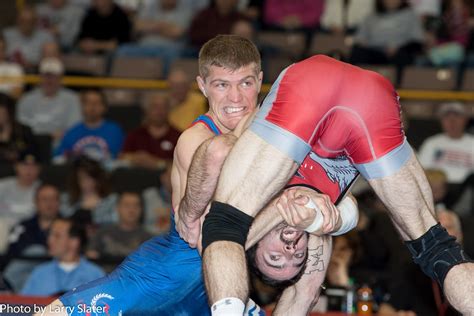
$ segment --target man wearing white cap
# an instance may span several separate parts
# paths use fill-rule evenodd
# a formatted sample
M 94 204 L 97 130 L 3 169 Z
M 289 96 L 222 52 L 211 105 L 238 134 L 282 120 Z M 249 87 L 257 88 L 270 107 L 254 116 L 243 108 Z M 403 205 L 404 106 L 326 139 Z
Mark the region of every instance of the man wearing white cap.
M 27 93 L 19 100 L 17 113 L 17 117 L 20 122 L 31 127 L 35 134 L 49 134 L 56 140 L 62 136 L 65 130 L 81 120 L 80 100 L 76 93 L 68 89 L 64 88 L 61 84 L 61 79 L 64 71 L 64 67 L 61 61 L 56 58 L 45 58 L 40 62 L 39 69 L 41 80 L 39 87 Z
M 462 183 L 470 174 L 474 172 L 474 136 L 464 132 L 469 119 L 469 114 L 466 106 L 457 102 L 443 103 L 439 110 L 439 116 L 443 132 L 428 138 L 423 142 L 419 152 L 419 159 L 424 168 L 433 168 L 442 169 L 446 174 L 448 178 L 448 182 L 456 184 Z

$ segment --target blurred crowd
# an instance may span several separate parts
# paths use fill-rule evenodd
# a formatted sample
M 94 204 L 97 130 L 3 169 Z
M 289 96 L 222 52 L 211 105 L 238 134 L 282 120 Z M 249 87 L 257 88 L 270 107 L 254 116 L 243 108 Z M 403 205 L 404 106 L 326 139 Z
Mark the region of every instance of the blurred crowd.
M 280 72 L 268 60 L 283 57 L 295 62 L 317 51 L 320 37 L 343 38 L 350 50 L 335 48 L 325 53 L 357 65 L 390 65 L 396 69 L 395 84 L 399 83 L 404 67 L 411 65 L 422 67 L 449 67 L 461 72 L 474 66 L 472 2 L 459 0 L 76 0 L 30 1 L 16 13 L 16 23 L 0 32 L 0 76 L 16 80 L 0 82 L 0 248 L 2 279 L 0 289 L 28 295 L 46 296 L 59 294 L 111 271 L 124 257 L 153 235 L 165 233 L 169 227 L 171 166 L 174 148 L 181 132 L 198 116 L 208 111 L 206 99 L 192 87 L 195 71 L 175 62 L 181 59 L 196 60 L 200 45 L 218 34 L 235 34 L 252 39 L 262 53 L 264 72 Z M 438 288 L 414 266 L 383 205 L 366 185 L 361 184 L 354 193 L 359 200 L 360 214 L 359 224 L 355 232 L 334 239 L 334 253 L 328 271 L 327 286 L 347 289 L 364 284 L 372 286 L 380 315 L 437 315 L 440 310 L 448 316 L 449 309 Z M 460 101 L 438 104 L 434 123 L 439 133 L 422 140 L 418 155 L 432 187 L 438 220 L 465 246 L 467 253 L 474 257 L 474 137 L 470 132 L 471 109 Z M 68 56 L 103 57 L 106 61 L 106 71 L 111 75 L 114 59 L 127 58 L 160 60 L 163 76 L 168 88 L 161 91 L 146 91 L 133 99 L 130 106 L 120 106 L 114 103 L 126 96 L 118 94 L 113 98 L 100 88 L 70 89 L 62 84 L 62 77 L 71 74 L 88 75 L 86 71 L 68 69 L 65 61 Z M 271 305 L 278 293 L 256 282 L 254 297 L 261 305 Z M 287 49 L 274 34 L 282 35 L 292 43 L 293 35 L 302 39 L 302 49 Z M 20 78 L 27 73 L 39 74 L 40 82 L 34 86 L 24 84 Z

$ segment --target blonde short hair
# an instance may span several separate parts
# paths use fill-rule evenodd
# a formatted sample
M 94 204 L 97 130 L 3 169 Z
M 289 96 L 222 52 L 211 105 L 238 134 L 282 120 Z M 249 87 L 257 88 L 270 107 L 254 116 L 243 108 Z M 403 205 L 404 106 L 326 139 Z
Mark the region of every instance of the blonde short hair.
M 222 67 L 235 70 L 248 65 L 255 64 L 255 71 L 257 75 L 261 70 L 261 60 L 259 51 L 251 41 L 245 38 L 235 35 L 218 35 L 204 44 L 199 53 L 199 71 L 200 75 L 204 80 L 209 74 L 209 68 L 212 66 Z

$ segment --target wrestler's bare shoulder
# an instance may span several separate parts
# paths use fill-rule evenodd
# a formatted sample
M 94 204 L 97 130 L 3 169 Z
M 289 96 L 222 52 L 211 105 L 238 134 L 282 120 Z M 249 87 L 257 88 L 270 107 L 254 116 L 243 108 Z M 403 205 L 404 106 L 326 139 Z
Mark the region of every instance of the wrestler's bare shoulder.
M 179 161 L 183 163 L 184 166 L 189 166 L 192 157 L 199 146 L 206 140 L 215 136 L 215 134 L 211 131 L 203 124 L 198 123 L 190 127 L 183 132 L 180 136 L 178 140 L 177 145 L 175 149 L 174 156 L 175 161 Z

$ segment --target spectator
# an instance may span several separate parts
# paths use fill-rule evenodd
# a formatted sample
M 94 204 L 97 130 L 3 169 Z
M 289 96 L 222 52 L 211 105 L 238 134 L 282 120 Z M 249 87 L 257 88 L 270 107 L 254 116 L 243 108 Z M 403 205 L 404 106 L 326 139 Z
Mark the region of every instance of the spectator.
M 374 0 L 353 0 L 349 1 L 341 0 L 333 0 L 331 1 L 326 1 L 323 13 L 321 19 L 321 25 L 323 29 L 331 33 L 338 34 L 344 34 L 346 33 L 351 34 L 355 32 L 360 24 L 370 15 L 374 12 Z
M 196 48 L 201 47 L 205 42 L 219 34 L 229 34 L 232 26 L 237 20 L 245 18 L 241 13 L 237 11 L 237 0 L 214 0 L 212 4 L 207 8 L 197 13 L 192 22 L 189 30 L 190 42 Z
M 183 0 L 181 1 L 185 1 L 186 6 L 188 6 L 193 13 L 199 12 L 199 11 L 208 7 L 211 1 L 212 0 Z
M 37 150 L 37 145 L 31 129 L 29 127 L 19 123 L 15 119 L 14 108 L 15 104 L 12 98 L 0 93 L 0 165 L 11 165 L 15 163 L 19 157 L 19 154 L 24 151 L 29 150 L 36 152 Z
M 120 56 L 145 57 L 156 57 L 162 60 L 164 68 L 164 73 L 167 74 L 172 61 L 181 56 L 185 43 L 185 37 L 192 17 L 192 13 L 183 0 L 155 0 L 148 2 L 142 6 L 135 21 L 135 31 L 139 36 L 136 44 L 126 44 L 120 47 L 117 53 Z
M 253 41 L 255 40 L 255 31 L 253 26 L 251 22 L 247 20 L 243 19 L 239 19 L 241 20 L 238 20 L 232 25 L 230 33 L 231 34 L 243 37 Z
M 131 21 L 133 21 L 138 11 L 142 5 L 144 1 L 140 0 L 114 0 L 115 4 L 117 4 L 127 15 Z
M 13 259 L 19 256 L 30 257 L 44 257 L 47 253 L 47 247 L 46 242 L 48 233 L 54 219 L 58 217 L 60 204 L 59 199 L 59 191 L 55 186 L 48 184 L 43 184 L 38 187 L 35 196 L 35 202 L 36 214 L 31 218 L 23 221 L 18 224 L 12 229 L 8 238 L 9 245 L 6 257 L 11 260 L 4 270 L 4 276 L 13 287 L 15 291 L 19 291 L 23 285 L 36 262 L 28 261 L 21 259 Z
M 167 163 L 172 161 L 175 147 L 180 133 L 168 124 L 168 116 L 170 105 L 170 100 L 168 96 L 160 93 L 149 94 L 145 102 L 145 118 L 142 126 L 130 132 L 126 139 L 122 155 L 122 159 L 128 161 L 132 166 L 153 169 L 164 169 Z
M 240 10 L 243 15 L 250 21 L 251 21 L 255 28 L 260 29 L 263 23 L 262 22 L 263 17 L 262 16 L 263 9 L 265 2 L 265 0 L 249 0 L 247 5 L 243 8 Z M 240 0 L 239 3 L 241 2 Z
M 119 195 L 117 203 L 118 223 L 106 226 L 98 230 L 97 234 L 93 236 L 88 247 L 87 256 L 92 259 L 109 258 L 119 259 L 123 260 L 128 254 L 137 249 L 140 244 L 153 236 L 145 231 L 141 225 L 141 221 L 143 216 L 143 205 L 140 194 L 135 192 L 124 192 Z
M 187 129 L 198 116 L 205 113 L 207 110 L 206 100 L 201 93 L 192 89 L 192 81 L 185 69 L 179 68 L 173 68 L 170 73 L 167 80 L 169 87 L 169 94 L 171 105 L 171 109 L 168 116 L 169 122 L 171 126 L 180 131 Z
M 399 72 L 403 66 L 410 64 L 421 50 L 424 39 L 424 35 L 420 19 L 409 6 L 407 2 L 403 0 L 376 0 L 376 12 L 367 18 L 360 26 L 355 36 L 355 45 L 352 50 L 350 62 L 354 64 L 393 64 L 397 65 Z
M 459 189 L 458 194 L 460 194 L 453 199 L 453 203 L 451 207 L 456 213 L 462 216 L 469 216 L 473 218 L 474 212 L 474 173 L 472 173 L 463 183 Z M 474 245 L 474 237 L 472 240 Z
M 104 119 L 107 108 L 105 96 L 102 91 L 95 89 L 86 89 L 81 95 L 83 121 L 74 126 L 66 132 L 58 147 L 54 150 L 55 162 L 63 162 L 82 155 L 87 156 L 95 160 L 107 163 L 116 158 L 122 147 L 124 137 L 123 132 L 119 125 L 111 121 Z
M 55 42 L 50 42 L 43 45 L 42 50 L 42 59 L 49 58 L 55 58 L 61 60 L 62 60 L 62 54 L 60 46 Z
M 87 239 L 85 231 L 81 224 L 69 219 L 56 219 L 53 223 L 47 240 L 49 253 L 53 258 L 53 260 L 39 265 L 33 270 L 26 283 L 21 291 L 21 295 L 38 296 L 50 296 L 62 294 L 78 286 L 104 276 L 105 274 L 101 268 L 81 256 L 82 252 L 86 245 Z
M 40 184 L 39 178 L 40 168 L 39 159 L 35 152 L 25 150 L 21 152 L 15 164 L 15 176 L 0 179 L 0 219 L 9 223 L 10 227 L 32 216 L 34 212 L 34 195 Z
M 415 13 L 422 18 L 423 21 L 425 21 L 427 17 L 439 17 L 441 14 L 441 0 L 409 0 L 409 2 Z
M 0 84 L 0 93 L 4 93 L 16 99 L 20 96 L 23 91 L 23 77 L 24 73 L 23 69 L 19 64 L 10 62 L 7 59 L 7 51 L 6 42 L 4 37 L 0 32 L 0 77 L 4 77 L 13 81 L 9 82 L 5 82 Z
M 84 12 L 88 10 L 91 6 L 93 0 L 69 0 L 70 4 L 73 5 L 78 8 L 84 11 Z
M 41 82 L 39 87 L 27 93 L 19 100 L 18 104 L 17 117 L 20 122 L 31 127 L 35 134 L 47 134 L 52 136 L 55 141 L 59 140 L 67 129 L 81 120 L 80 105 L 79 97 L 72 91 L 63 87 L 61 81 L 64 69 L 62 62 L 56 58 L 46 58 L 41 61 L 39 71 L 41 75 Z
M 331 298 L 331 289 L 337 289 L 345 291 L 349 291 L 354 284 L 351 268 L 355 262 L 359 259 L 362 251 L 360 240 L 356 232 L 350 232 L 344 235 L 338 236 L 333 239 L 333 248 L 329 264 L 327 270 L 326 279 L 325 283 L 327 287 L 327 291 L 323 290 L 321 296 L 324 297 L 315 307 L 316 310 L 321 311 L 344 311 L 343 302 L 339 299 L 335 298 Z M 323 265 L 322 261 L 318 264 Z M 320 268 L 323 269 L 322 265 Z
M 319 25 L 320 20 L 324 7 L 324 0 L 305 0 L 301 1 L 285 0 L 266 0 L 264 4 L 263 14 L 265 26 L 287 31 L 302 30 L 314 31 Z
M 143 195 L 145 207 L 145 213 L 144 220 L 145 228 L 150 232 L 156 235 L 165 233 L 165 232 L 169 231 L 170 225 L 171 197 L 171 164 L 168 164 L 166 169 L 160 174 L 160 185 L 156 187 L 151 187 L 144 190 Z
M 463 243 L 463 235 L 461 223 L 459 216 L 455 213 L 451 211 L 447 210 L 439 210 L 436 215 L 437 215 L 438 220 L 442 226 L 446 229 L 451 236 L 455 237 L 457 242 L 461 244 Z
M 52 34 L 56 36 L 59 43 L 64 50 L 70 50 L 73 46 L 78 35 L 83 15 L 83 11 L 75 6 L 68 3 L 68 0 L 48 0 L 48 2 L 37 5 L 37 10 L 39 18 L 40 26 Z
M 99 162 L 86 157 L 78 157 L 73 166 L 69 181 L 68 190 L 68 195 L 63 199 L 66 206 L 64 212 L 66 216 L 72 216 L 76 219 L 88 224 L 90 228 L 95 225 L 109 224 L 117 221 L 117 215 L 115 214 L 116 194 L 110 194 L 110 187 L 106 172 L 102 168 Z
M 333 241 L 333 250 L 328 268 L 326 279 L 331 286 L 342 287 L 348 289 L 351 285 L 350 278 L 351 280 L 350 271 L 351 266 L 355 262 L 360 259 L 362 249 L 361 248 L 361 244 L 358 236 L 356 232 L 350 232 L 350 233 L 340 236 L 335 237 Z
M 469 21 L 470 17 L 469 7 L 465 0 L 449 0 L 443 2 L 442 17 L 437 22 L 438 27 L 433 30 L 429 33 L 430 37 L 429 45 L 427 54 L 431 63 L 436 66 L 460 65 L 464 60 L 465 55 L 464 52 L 469 43 L 470 31 Z
M 420 162 L 424 168 L 434 168 L 443 170 L 446 174 L 448 179 L 448 183 L 461 184 L 474 169 L 474 155 L 473 151 L 474 145 L 474 136 L 464 132 L 469 119 L 469 115 L 467 109 L 463 104 L 456 102 L 441 104 L 439 114 L 443 133 L 432 136 L 426 139 L 420 147 L 419 156 Z
M 54 41 L 53 36 L 48 32 L 41 30 L 37 27 L 37 18 L 35 10 L 26 6 L 25 8 L 18 13 L 16 26 L 5 29 L 3 33 L 6 41 L 7 53 L 10 59 L 15 62 L 22 65 L 27 69 L 31 69 L 39 63 L 40 59 L 41 48 L 45 43 Z
M 88 10 L 82 22 L 81 30 L 79 36 L 79 46 L 82 52 L 87 54 L 110 53 L 114 51 L 118 45 L 130 41 L 131 25 L 126 13 L 111 0 L 94 0 L 92 8 Z

